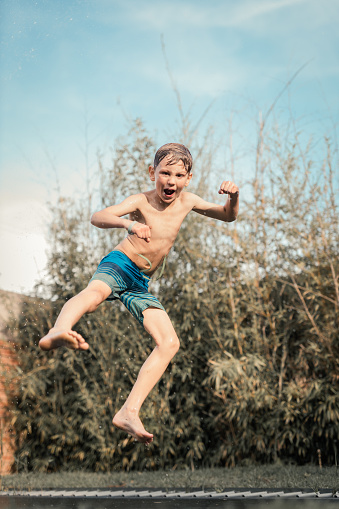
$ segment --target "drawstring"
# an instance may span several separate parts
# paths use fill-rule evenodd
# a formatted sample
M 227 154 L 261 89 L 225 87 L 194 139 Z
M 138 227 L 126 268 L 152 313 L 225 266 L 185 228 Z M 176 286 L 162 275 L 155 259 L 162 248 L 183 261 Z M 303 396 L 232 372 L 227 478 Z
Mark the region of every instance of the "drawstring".
M 166 257 L 165 255 L 161 269 L 160 274 L 156 279 L 157 280 L 161 278 L 163 274 L 165 268 L 166 262 Z
M 149 265 L 149 268 L 146 269 L 141 271 L 143 273 L 147 271 L 150 271 L 152 267 L 152 264 L 150 260 L 143 255 L 142 255 L 138 253 L 137 254 L 137 255 L 144 259 Z
M 137 254 L 137 255 L 144 259 L 149 265 L 149 268 L 146 269 L 141 271 L 143 273 L 150 271 L 152 268 L 152 264 L 150 260 L 146 257 L 145 256 L 138 253 Z M 160 274 L 156 279 L 157 280 L 161 278 L 163 274 L 165 267 L 166 263 L 166 259 L 167 257 L 165 256 L 163 261 L 161 269 Z

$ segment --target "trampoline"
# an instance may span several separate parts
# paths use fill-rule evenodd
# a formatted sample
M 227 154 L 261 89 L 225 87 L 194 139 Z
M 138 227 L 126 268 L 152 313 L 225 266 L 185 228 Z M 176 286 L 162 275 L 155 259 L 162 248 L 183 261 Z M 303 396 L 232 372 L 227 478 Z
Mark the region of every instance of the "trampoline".
M 42 508 L 86 509 L 140 509 L 144 508 L 175 509 L 215 508 L 224 509 L 246 509 L 251 507 L 273 509 L 285 509 L 297 506 L 307 509 L 314 509 L 319 508 L 323 509 L 339 507 L 339 491 L 323 490 L 317 493 L 313 491 L 271 490 L 253 490 L 243 489 L 218 492 L 211 490 L 192 490 L 188 491 L 180 490 L 143 489 L 116 490 L 73 490 L 39 490 L 26 491 L 12 490 L 0 492 L 0 509 L 38 509 Z

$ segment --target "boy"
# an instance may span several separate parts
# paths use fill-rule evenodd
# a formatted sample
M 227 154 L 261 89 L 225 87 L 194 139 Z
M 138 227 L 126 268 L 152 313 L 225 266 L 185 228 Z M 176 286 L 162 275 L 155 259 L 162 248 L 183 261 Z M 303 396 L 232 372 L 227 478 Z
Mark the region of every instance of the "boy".
M 120 299 L 131 313 L 135 316 L 153 338 L 156 346 L 141 368 L 135 384 L 125 403 L 113 418 L 113 424 L 128 433 L 138 441 L 148 444 L 153 440 L 153 435 L 146 431 L 139 417 L 139 410 L 146 397 L 158 381 L 179 348 L 179 341 L 169 317 L 160 302 L 148 292 L 148 284 L 150 277 L 162 262 L 164 268 L 165 259 L 175 240 L 183 220 L 191 210 L 204 215 L 227 222 L 234 221 L 237 217 L 239 205 L 239 189 L 233 182 L 225 181 L 220 185 L 219 194 L 228 194 L 230 198 L 224 206 L 209 203 L 192 193 L 184 192 L 192 177 L 192 156 L 185 146 L 175 143 L 170 143 L 161 147 L 156 153 L 153 166 L 149 167 L 150 180 L 155 183 L 155 188 L 150 191 L 131 196 L 118 205 L 113 205 L 93 214 L 90 222 L 98 228 L 125 228 L 128 232 L 127 237 L 109 254 L 100 263 L 87 288 L 71 299 L 64 305 L 54 327 L 39 342 L 40 349 L 49 350 L 64 346 L 73 349 L 87 350 L 89 346 L 82 336 L 71 329 L 85 313 L 93 312 L 104 300 Z M 123 219 L 124 215 L 129 215 L 129 219 Z

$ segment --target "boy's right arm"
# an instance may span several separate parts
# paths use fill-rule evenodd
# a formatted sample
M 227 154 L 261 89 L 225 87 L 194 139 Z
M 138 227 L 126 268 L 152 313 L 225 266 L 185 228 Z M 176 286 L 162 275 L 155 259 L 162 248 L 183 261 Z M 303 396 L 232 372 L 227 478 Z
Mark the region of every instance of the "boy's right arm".
M 91 218 L 91 224 L 99 228 L 105 229 L 112 228 L 123 228 L 127 229 L 134 221 L 121 217 L 132 213 L 138 210 L 144 198 L 144 194 L 139 194 L 137 195 L 132 195 L 119 204 L 108 207 L 100 211 L 94 213 Z M 131 233 L 136 234 L 139 238 L 143 238 L 147 242 L 149 242 L 151 237 L 150 226 L 137 222 L 132 228 Z

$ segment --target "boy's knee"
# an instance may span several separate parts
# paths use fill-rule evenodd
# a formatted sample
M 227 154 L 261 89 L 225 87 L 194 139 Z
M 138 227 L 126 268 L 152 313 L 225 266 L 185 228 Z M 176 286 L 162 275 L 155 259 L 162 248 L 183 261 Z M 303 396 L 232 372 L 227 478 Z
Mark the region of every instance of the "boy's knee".
M 162 344 L 162 345 L 166 350 L 171 352 L 173 356 L 177 353 L 180 347 L 180 342 L 177 336 L 176 336 L 166 339 Z
M 180 347 L 180 342 L 178 338 L 177 336 L 173 344 L 173 348 L 175 351 L 175 353 L 177 353 Z

